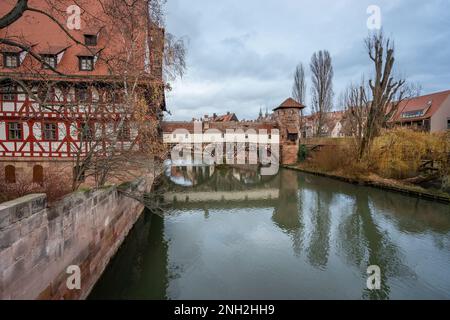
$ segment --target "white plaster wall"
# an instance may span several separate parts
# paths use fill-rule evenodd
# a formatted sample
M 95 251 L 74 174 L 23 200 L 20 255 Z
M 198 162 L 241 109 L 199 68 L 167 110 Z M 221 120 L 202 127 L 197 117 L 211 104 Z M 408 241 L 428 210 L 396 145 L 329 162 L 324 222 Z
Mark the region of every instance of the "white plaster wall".
M 34 135 L 37 140 L 41 140 L 42 138 L 42 126 L 40 122 L 35 122 L 33 126 L 33 131 Z
M 0 121 L 0 140 L 6 140 L 6 123 L 4 121 Z

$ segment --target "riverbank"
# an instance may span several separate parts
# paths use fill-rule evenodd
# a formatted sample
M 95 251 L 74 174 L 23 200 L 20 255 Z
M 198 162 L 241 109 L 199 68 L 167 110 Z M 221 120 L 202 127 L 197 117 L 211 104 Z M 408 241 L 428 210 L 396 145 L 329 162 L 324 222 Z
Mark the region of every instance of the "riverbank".
M 450 203 L 450 196 L 446 193 L 436 191 L 432 191 L 413 185 L 408 185 L 397 180 L 389 179 L 384 179 L 373 174 L 366 176 L 359 175 L 358 177 L 341 174 L 324 172 L 316 169 L 306 168 L 298 164 L 296 165 L 285 165 L 284 168 L 301 172 L 334 179 L 353 184 L 371 187 L 409 195 L 411 196 L 444 203 Z

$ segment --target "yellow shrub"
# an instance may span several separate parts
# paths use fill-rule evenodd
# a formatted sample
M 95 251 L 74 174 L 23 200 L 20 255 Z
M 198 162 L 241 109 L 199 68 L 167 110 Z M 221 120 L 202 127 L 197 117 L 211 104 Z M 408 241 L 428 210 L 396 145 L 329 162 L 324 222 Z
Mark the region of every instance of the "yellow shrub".
M 381 136 L 375 139 L 369 156 L 371 167 L 380 175 L 389 178 L 403 179 L 417 175 L 424 160 L 433 160 L 438 166 L 440 173 L 447 172 L 447 166 L 448 142 L 444 134 L 428 133 L 415 131 L 405 128 L 395 128 L 395 129 L 384 131 Z

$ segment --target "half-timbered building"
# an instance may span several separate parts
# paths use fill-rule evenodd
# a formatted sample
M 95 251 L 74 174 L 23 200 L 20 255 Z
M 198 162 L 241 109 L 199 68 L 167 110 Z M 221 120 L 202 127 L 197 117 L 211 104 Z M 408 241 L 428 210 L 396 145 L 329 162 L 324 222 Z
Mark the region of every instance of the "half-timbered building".
M 139 148 L 139 127 L 134 125 L 134 111 L 132 105 L 140 94 L 143 100 L 144 107 L 156 112 L 143 112 L 148 121 L 158 121 L 158 112 L 164 108 L 164 87 L 162 79 L 162 58 L 164 31 L 150 21 L 145 6 L 132 12 L 117 12 L 99 5 L 99 1 L 80 0 L 75 2 L 68 0 L 59 1 L 29 0 L 29 6 L 37 11 L 28 11 L 16 22 L 0 31 L 0 156 L 0 174 L 6 183 L 14 183 L 20 175 L 31 178 L 36 182 L 42 180 L 46 170 L 60 170 L 71 174 L 77 160 L 94 148 L 108 150 L 107 145 L 125 149 L 132 147 Z M 8 13 L 17 1 L 7 0 L 0 2 L 0 14 Z M 124 22 L 131 14 L 134 19 L 129 26 Z

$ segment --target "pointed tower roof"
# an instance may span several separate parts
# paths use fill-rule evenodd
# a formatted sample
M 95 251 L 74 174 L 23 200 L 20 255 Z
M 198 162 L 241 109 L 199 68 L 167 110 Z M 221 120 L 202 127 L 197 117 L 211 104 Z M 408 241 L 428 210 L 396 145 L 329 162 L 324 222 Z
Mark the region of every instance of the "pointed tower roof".
M 273 110 L 274 111 L 276 111 L 280 109 L 293 109 L 291 108 L 298 109 L 303 109 L 306 107 L 293 99 L 292 98 L 288 98 L 278 107 Z

